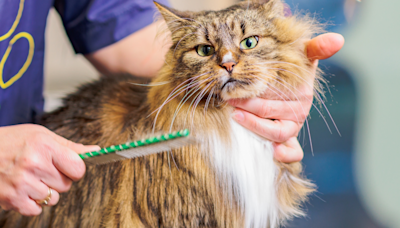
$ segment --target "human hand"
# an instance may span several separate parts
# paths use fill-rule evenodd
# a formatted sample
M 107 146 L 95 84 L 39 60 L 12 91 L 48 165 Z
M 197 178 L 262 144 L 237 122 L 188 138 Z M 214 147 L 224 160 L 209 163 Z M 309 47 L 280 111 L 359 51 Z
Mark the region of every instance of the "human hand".
M 287 163 L 299 161 L 304 157 L 303 151 L 297 139 L 297 136 L 307 117 L 312 104 L 313 96 L 314 92 L 312 88 L 314 77 L 310 83 L 297 88 L 299 95 L 298 99 L 292 95 L 286 93 L 285 97 L 293 98 L 289 101 L 285 101 L 273 93 L 266 93 L 264 97 L 260 98 L 237 100 L 230 100 L 229 103 L 236 108 L 233 114 L 233 118 L 240 124 L 253 132 L 274 142 L 275 150 L 274 156 L 276 160 Z M 318 60 L 328 58 L 332 56 L 341 49 L 344 43 L 344 39 L 341 35 L 333 33 L 327 33 L 314 38 L 307 43 L 307 55 L 314 65 L 313 72 L 315 77 L 316 70 L 318 65 Z
M 55 205 L 58 201 L 60 192 L 65 192 L 69 190 L 73 181 L 80 179 L 85 174 L 85 167 L 84 163 L 77 153 L 81 153 L 91 151 L 98 150 L 99 146 L 86 146 L 74 143 L 59 136 L 42 126 L 30 124 L 19 125 L 6 127 L 0 127 L 0 207 L 5 210 L 16 210 L 21 214 L 27 216 L 39 215 L 42 211 L 42 207 L 35 202 L 45 199 L 48 195 L 50 187 L 52 191 L 51 199 L 48 203 L 49 206 Z

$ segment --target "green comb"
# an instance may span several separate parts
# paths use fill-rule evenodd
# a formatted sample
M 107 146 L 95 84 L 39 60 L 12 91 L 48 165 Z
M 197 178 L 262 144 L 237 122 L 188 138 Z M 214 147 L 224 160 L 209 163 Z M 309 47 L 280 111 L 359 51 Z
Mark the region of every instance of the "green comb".
M 96 151 L 80 154 L 79 155 L 86 163 L 91 165 L 96 164 L 103 164 L 120 160 L 125 159 L 132 159 L 132 158 L 144 156 L 170 150 L 194 143 L 194 141 L 191 137 L 187 137 L 191 134 L 187 128 L 183 130 L 174 132 L 136 141 L 126 143 L 126 144 L 115 145 Z

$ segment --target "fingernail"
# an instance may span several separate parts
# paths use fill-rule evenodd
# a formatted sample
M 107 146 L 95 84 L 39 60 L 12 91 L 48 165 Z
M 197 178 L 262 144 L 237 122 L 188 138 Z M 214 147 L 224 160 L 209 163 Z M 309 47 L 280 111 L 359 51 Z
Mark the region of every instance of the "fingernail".
M 85 146 L 88 151 L 89 152 L 93 151 L 97 151 L 101 149 L 102 148 L 96 145 L 87 145 L 89 146 Z
M 235 110 L 232 115 L 235 120 L 239 122 L 243 122 L 244 120 L 244 115 L 242 111 L 236 110 Z

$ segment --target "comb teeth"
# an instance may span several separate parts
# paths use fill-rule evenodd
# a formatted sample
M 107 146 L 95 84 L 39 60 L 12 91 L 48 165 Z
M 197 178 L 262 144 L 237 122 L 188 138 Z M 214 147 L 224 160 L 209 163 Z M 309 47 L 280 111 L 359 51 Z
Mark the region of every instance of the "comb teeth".
M 187 139 L 190 134 L 188 128 L 183 130 L 174 132 L 132 142 L 129 142 L 125 144 L 115 145 L 96 151 L 80 154 L 79 155 L 86 163 L 91 164 L 102 164 L 129 158 L 133 158 L 170 150 L 173 148 L 177 148 L 186 145 L 190 143 L 194 143 L 194 140 Z

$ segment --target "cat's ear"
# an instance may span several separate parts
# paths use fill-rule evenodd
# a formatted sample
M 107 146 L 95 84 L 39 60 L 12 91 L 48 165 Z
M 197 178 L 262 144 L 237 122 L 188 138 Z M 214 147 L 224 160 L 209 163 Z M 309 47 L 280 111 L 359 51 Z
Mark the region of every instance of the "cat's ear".
M 281 0 L 253 0 L 253 2 L 256 2 L 263 5 L 263 8 L 270 13 L 274 17 L 278 16 L 282 16 L 282 17 L 286 15 L 286 7 L 289 7 Z
M 190 23 L 193 16 L 193 13 L 188 11 L 179 11 L 166 6 L 154 1 L 154 3 L 160 12 L 162 16 L 166 22 L 170 30 L 178 26 L 182 26 L 182 24 L 185 24 Z

